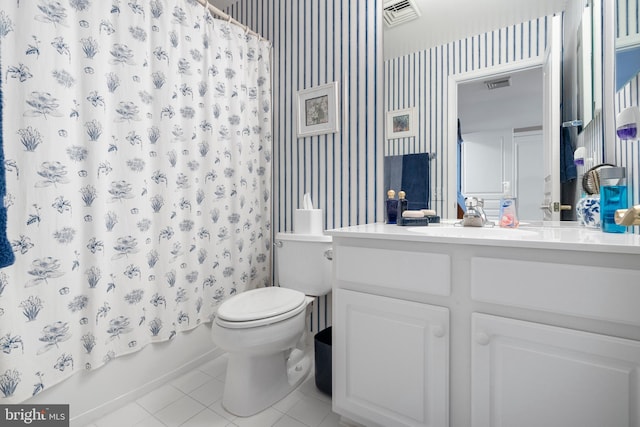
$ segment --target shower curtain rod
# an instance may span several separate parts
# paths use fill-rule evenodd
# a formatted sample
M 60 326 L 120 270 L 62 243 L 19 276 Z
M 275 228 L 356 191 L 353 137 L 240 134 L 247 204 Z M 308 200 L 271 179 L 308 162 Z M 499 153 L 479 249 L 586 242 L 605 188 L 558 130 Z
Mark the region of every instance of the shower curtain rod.
M 258 37 L 261 40 L 265 40 L 261 35 L 251 29 L 246 25 L 243 24 L 232 17 L 230 15 L 223 12 L 212 4 L 207 0 L 198 0 L 199 3 L 204 6 L 214 15 L 218 16 L 222 19 L 239 26 L 244 28 L 245 32 Z

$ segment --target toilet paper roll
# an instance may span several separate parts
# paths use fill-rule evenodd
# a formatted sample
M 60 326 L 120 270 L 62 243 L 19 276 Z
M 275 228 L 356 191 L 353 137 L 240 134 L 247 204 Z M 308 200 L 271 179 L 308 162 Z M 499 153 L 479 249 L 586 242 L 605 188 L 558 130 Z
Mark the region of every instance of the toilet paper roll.
M 294 213 L 293 224 L 293 232 L 299 234 L 323 234 L 322 209 L 296 209 Z

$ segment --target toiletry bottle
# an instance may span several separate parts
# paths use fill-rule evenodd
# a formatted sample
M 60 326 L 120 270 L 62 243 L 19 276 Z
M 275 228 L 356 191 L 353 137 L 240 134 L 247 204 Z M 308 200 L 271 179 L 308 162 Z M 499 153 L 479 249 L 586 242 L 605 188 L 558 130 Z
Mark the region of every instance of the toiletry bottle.
M 387 192 L 388 199 L 386 201 L 386 212 L 387 224 L 396 224 L 398 212 L 398 200 L 395 199 L 395 191 L 391 189 Z
M 600 207 L 602 231 L 610 233 L 626 233 L 626 226 L 615 224 L 615 211 L 618 209 L 626 209 L 628 206 L 628 201 L 626 181 L 626 171 L 624 167 L 611 167 L 601 169 L 599 173 L 601 186 L 600 188 L 601 194 Z
M 517 215 L 516 200 L 511 193 L 510 182 L 506 181 L 503 184 L 503 195 L 500 201 L 499 212 L 499 223 L 500 227 L 509 228 L 516 228 L 519 224 L 518 216 Z
M 402 226 L 403 222 L 402 213 L 406 210 L 408 209 L 408 201 L 405 197 L 405 192 L 400 190 L 398 194 L 399 198 L 398 205 L 397 224 Z

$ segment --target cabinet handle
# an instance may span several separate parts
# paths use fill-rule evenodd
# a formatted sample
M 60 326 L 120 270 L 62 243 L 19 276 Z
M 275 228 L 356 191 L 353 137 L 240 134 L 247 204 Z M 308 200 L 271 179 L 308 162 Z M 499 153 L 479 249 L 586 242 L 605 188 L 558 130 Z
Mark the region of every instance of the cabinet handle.
M 433 335 L 437 338 L 441 338 L 445 336 L 446 332 L 444 327 L 441 325 L 436 325 L 438 326 L 434 326 L 432 330 Z
M 475 339 L 477 344 L 482 345 L 488 345 L 490 341 L 490 336 L 487 334 L 483 332 L 479 332 L 478 334 L 477 332 Z

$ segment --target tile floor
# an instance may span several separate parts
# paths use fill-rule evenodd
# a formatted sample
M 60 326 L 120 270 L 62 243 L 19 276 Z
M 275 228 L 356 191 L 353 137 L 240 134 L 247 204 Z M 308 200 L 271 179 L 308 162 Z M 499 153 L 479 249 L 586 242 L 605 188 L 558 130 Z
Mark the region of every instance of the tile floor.
M 226 371 L 227 356 L 223 356 L 201 366 L 108 415 L 85 427 L 175 427 L 179 426 L 186 427 L 339 427 L 339 416 L 331 412 L 331 399 L 316 388 L 313 373 L 295 390 L 282 400 L 271 407 L 251 417 L 237 417 L 225 410 L 221 405 Z

